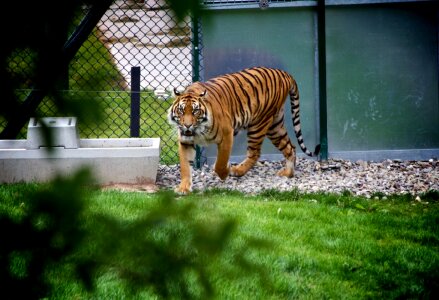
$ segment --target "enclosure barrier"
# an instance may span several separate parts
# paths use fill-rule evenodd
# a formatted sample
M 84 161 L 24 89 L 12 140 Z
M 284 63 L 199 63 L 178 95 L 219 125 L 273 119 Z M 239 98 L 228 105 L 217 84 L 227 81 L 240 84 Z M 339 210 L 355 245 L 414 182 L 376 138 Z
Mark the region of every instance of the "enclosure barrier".
M 327 145 L 329 157 L 370 160 L 379 160 L 384 158 L 421 159 L 439 156 L 438 63 L 438 1 L 382 0 L 340 0 L 312 1 L 276 0 L 267 1 L 251 0 L 206 0 L 203 16 L 177 21 L 164 0 L 118 0 L 113 3 L 69 65 L 65 94 L 75 101 L 88 102 L 95 98 L 101 104 L 102 122 L 79 122 L 80 138 L 127 138 L 132 136 L 161 138 L 161 163 L 170 164 L 178 163 L 176 130 L 169 125 L 166 119 L 167 110 L 173 101 L 172 92 L 174 87 L 184 87 L 194 81 L 256 65 L 264 65 L 284 68 L 294 75 L 300 87 L 302 127 L 305 140 L 309 147 L 319 144 Z M 18 78 L 27 78 L 15 93 L 25 100 L 34 84 L 32 76 L 32 51 L 20 48 L 8 62 L 8 71 Z M 37 110 L 39 116 L 61 116 L 47 96 Z M 277 149 L 267 149 L 264 142 L 263 153 L 267 159 L 281 159 Z M 204 156 L 216 156 L 215 151 L 197 149 L 197 163 L 202 165 Z M 244 155 L 246 150 L 240 135 L 233 156 Z M 18 138 L 24 138 L 28 129 L 24 128 Z M 5 120 L 0 119 L 0 131 L 5 127 Z M 133 74 L 139 75 L 137 83 L 132 81 Z M 85 6 L 82 16 L 89 10 Z M 292 133 L 291 124 L 286 125 Z
M 193 55 L 193 44 L 199 36 L 193 32 L 191 17 L 178 22 L 165 1 L 143 1 L 117 0 L 110 6 L 89 37 L 70 62 L 64 90 L 59 92 L 74 101 L 87 102 L 94 100 L 99 103 L 102 114 L 101 122 L 87 122 L 83 121 L 78 124 L 80 138 L 128 138 L 134 136 L 145 138 L 161 137 L 161 162 L 167 164 L 178 163 L 176 130 L 169 125 L 166 117 L 167 111 L 173 101 L 172 92 L 174 87 L 179 88 L 189 85 L 194 78 L 192 65 Z M 8 70 L 18 78 L 27 78 L 16 92 L 23 101 L 31 92 L 34 85 L 32 74 L 33 54 L 29 49 L 18 49 L 10 60 Z M 50 97 L 45 97 L 37 109 L 38 116 L 62 117 Z M 78 24 L 90 9 L 84 6 L 84 10 L 78 18 Z M 22 139 L 26 137 L 27 127 L 24 127 L 17 137 Z M 0 118 L 0 132 L 6 127 L 6 120 Z M 138 82 L 132 82 L 130 78 L 135 78 Z M 197 71 L 201 68 L 199 64 Z
M 159 161 L 160 145 L 160 138 L 120 138 L 82 139 L 78 138 L 76 118 L 71 117 L 67 118 L 43 118 L 39 121 L 33 118 L 29 122 L 27 140 L 0 140 L 0 183 L 37 182 L 49 181 L 58 175 L 70 175 L 81 168 L 87 167 L 92 170 L 97 183 L 106 185 L 111 184 L 140 184 L 155 183 Z M 51 137 L 49 141 L 44 134 L 44 127 L 51 129 Z

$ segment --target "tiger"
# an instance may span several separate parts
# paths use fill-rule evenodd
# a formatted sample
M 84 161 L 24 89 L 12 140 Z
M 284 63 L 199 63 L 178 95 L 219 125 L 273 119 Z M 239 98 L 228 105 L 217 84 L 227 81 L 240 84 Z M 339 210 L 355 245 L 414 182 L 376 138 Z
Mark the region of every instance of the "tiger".
M 216 77 L 204 82 L 195 82 L 188 86 L 181 92 L 174 88 L 175 99 L 168 111 L 168 120 L 171 125 L 176 126 L 178 134 L 178 151 L 180 162 L 180 169 L 181 181 L 174 191 L 180 194 L 189 194 L 192 190 L 192 164 L 196 155 L 195 145 L 217 144 L 217 158 L 213 169 L 222 181 L 229 175 L 234 176 L 243 176 L 253 167 L 260 157 L 262 144 L 265 137 L 269 138 L 274 145 L 285 156 L 285 166 L 276 173 L 280 176 L 293 177 L 296 163 L 296 150 L 288 135 L 284 122 L 285 114 L 284 105 L 288 95 L 290 96 L 292 117 L 295 134 L 301 150 L 307 155 L 313 157 L 318 155 L 320 147 L 316 146 L 314 153 L 307 149 L 303 139 L 299 114 L 299 93 L 298 86 L 293 76 L 284 70 L 265 67 L 254 67 Z M 241 130 L 247 130 L 247 156 L 240 164 L 231 166 L 229 163 L 234 137 Z

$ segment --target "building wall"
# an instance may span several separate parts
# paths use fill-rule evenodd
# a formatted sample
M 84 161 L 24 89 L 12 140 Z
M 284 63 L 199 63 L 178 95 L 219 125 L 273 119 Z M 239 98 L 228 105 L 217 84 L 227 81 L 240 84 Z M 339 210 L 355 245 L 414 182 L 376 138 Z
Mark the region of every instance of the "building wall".
M 404 4 L 331 7 L 327 9 L 327 46 L 327 84 L 329 152 L 380 150 L 425 149 L 439 148 L 438 61 L 437 10 L 431 9 L 431 5 L 423 5 L 417 4 Z
M 424 159 L 439 156 L 438 32 L 438 5 L 433 1 L 350 5 L 327 5 L 326 10 L 326 48 L 327 116 L 329 157 L 376 160 L 390 158 L 413 159 Z M 319 121 L 320 116 L 317 55 L 318 51 L 317 8 L 309 0 L 305 6 L 293 6 L 271 7 L 265 10 L 254 8 L 220 9 L 208 10 L 202 21 L 203 32 L 204 78 L 208 79 L 217 75 L 237 71 L 243 68 L 260 65 L 283 68 L 291 73 L 298 81 L 301 97 L 301 110 L 302 130 L 306 145 L 311 149 L 319 143 L 320 135 Z M 246 135 L 243 131 L 236 137 L 232 161 L 240 161 L 246 153 Z M 280 152 L 266 139 L 263 148 L 265 159 L 282 159 Z M 216 147 L 211 146 L 206 149 L 206 155 L 211 162 L 216 155 Z M 287 124 L 291 139 L 295 141 L 288 105 Z

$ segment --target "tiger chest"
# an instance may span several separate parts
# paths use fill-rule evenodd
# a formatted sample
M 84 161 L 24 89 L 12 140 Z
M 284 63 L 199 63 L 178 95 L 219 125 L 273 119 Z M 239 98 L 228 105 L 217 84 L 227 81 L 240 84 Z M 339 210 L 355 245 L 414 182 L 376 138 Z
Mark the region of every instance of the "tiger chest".
M 210 144 L 215 143 L 215 141 L 212 137 L 204 135 L 195 135 L 194 138 L 194 144 L 200 145 L 202 146 L 206 146 Z

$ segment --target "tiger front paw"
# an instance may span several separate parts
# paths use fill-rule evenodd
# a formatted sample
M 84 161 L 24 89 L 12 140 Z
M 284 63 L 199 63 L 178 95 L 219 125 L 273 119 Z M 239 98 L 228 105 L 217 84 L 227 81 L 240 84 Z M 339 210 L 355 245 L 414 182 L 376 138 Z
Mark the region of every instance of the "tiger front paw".
M 230 169 L 229 166 L 225 167 L 219 167 L 215 166 L 215 170 L 216 174 L 220 177 L 221 180 L 225 180 L 228 177 Z
M 284 168 L 280 170 L 277 173 L 278 176 L 288 177 L 289 178 L 294 177 L 294 171 L 292 169 Z
M 192 185 L 188 184 L 181 183 L 179 186 L 174 189 L 174 192 L 181 195 L 185 195 L 189 194 L 192 190 L 191 186 Z

